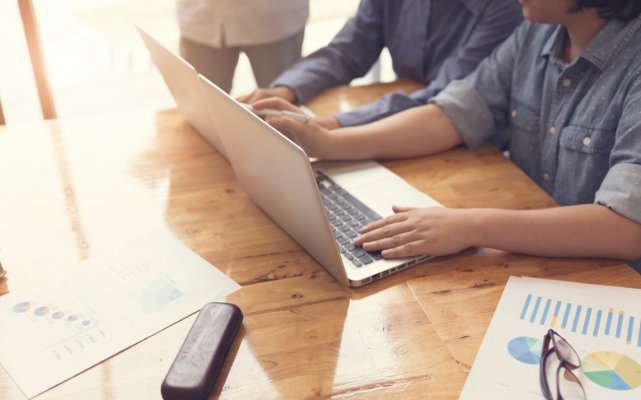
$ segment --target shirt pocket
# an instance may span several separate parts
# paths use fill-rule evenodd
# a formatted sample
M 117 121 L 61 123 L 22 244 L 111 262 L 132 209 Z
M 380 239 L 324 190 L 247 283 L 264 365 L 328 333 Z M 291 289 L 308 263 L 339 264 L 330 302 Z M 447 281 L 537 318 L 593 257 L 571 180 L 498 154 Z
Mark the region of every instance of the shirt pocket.
M 616 128 L 589 127 L 585 127 L 578 125 L 570 125 L 562 129 L 560 139 L 560 144 L 562 148 L 585 154 L 598 155 L 604 153 L 609 153 L 612 149 L 614 144 Z
M 562 204 L 575 204 L 592 203 L 595 195 L 610 167 L 609 159 L 615 140 L 616 128 L 602 127 L 589 127 L 578 125 L 569 125 L 561 130 L 556 184 L 558 189 L 557 193 L 563 193 L 563 199 L 556 199 Z

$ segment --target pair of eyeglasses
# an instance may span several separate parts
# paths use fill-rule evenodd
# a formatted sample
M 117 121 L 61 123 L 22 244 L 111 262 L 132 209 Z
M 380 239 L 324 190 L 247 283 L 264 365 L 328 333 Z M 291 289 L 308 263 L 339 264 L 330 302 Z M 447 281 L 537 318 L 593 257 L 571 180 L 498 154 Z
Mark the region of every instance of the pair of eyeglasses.
M 581 366 L 581 361 L 579 356 L 575 349 L 561 336 L 554 329 L 549 329 L 544 338 L 540 361 L 540 384 L 542 392 L 546 400 L 587 400 L 586 395 L 582 384 L 574 372 Z M 551 383 L 556 385 L 551 387 Z M 557 393 L 554 397 L 552 393 Z

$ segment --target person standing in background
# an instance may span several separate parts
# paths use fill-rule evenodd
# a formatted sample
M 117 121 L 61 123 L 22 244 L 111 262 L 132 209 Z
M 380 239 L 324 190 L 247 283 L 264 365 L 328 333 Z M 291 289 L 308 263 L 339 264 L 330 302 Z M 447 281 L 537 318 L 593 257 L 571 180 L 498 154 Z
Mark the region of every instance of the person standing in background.
M 199 72 L 227 92 L 231 91 L 234 72 L 241 52 L 245 53 L 249 59 L 258 86 L 267 86 L 284 70 L 296 62 L 301 56 L 305 25 L 307 21 L 309 12 L 308 0 L 178 0 L 176 9 L 180 35 L 180 54 Z

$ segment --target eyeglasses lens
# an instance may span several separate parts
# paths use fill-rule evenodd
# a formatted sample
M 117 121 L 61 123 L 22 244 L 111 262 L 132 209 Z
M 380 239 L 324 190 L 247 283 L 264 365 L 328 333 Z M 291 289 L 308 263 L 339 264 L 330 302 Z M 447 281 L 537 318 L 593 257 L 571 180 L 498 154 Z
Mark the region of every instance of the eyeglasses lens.
M 559 391 L 565 400 L 586 400 L 585 393 L 578 380 L 575 374 L 562 366 L 559 377 L 558 376 L 559 387 Z
M 566 340 L 561 337 L 557 335 L 555 341 L 555 345 L 557 353 L 564 361 L 568 363 L 573 367 L 578 368 L 580 365 L 580 360 L 578 355 L 572 347 L 568 344 Z

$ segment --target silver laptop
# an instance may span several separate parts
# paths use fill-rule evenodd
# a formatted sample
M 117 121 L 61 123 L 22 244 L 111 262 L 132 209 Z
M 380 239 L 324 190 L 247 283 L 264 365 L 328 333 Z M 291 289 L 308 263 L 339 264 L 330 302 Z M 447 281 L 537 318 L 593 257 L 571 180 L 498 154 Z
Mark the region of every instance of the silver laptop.
M 203 77 L 199 76 L 204 97 L 218 129 L 237 179 L 252 200 L 338 280 L 345 286 L 360 286 L 402 270 L 428 258 L 424 257 L 396 260 L 384 260 L 379 253 L 368 253 L 352 245 L 352 240 L 363 225 L 393 213 L 392 208 L 394 204 L 419 207 L 440 206 L 436 201 L 413 187 L 385 167 L 373 161 L 311 161 L 301 148 Z
M 138 26 L 136 27 L 150 53 L 153 62 L 163 78 L 176 102 L 179 109 L 186 121 L 200 133 L 223 157 L 227 158 L 225 149 L 218 133 L 212 121 L 198 83 L 198 74 L 194 67 L 153 38 L 146 32 Z

